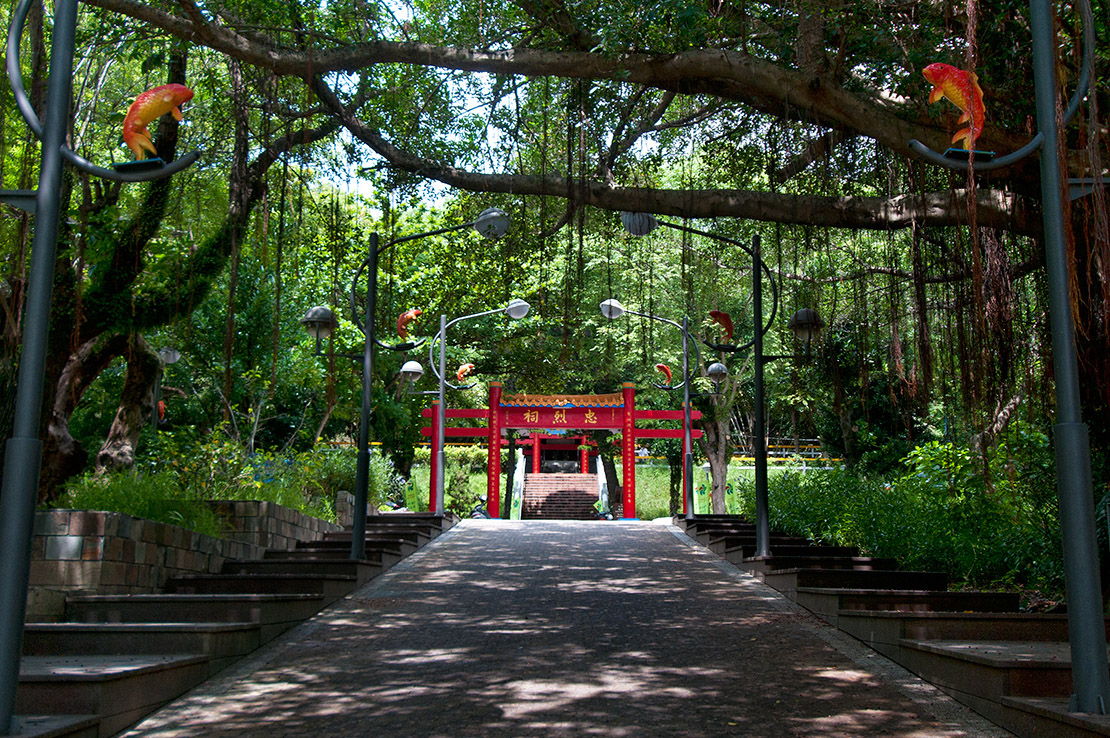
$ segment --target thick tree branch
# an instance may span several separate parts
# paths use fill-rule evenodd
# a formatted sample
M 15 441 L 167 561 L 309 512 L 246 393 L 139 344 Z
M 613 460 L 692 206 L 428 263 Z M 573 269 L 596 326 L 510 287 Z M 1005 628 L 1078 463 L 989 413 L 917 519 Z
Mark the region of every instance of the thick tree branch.
M 896 230 L 909 227 L 914 223 L 933 226 L 965 225 L 968 221 L 967 198 L 963 190 L 882 198 L 805 196 L 762 192 L 707 190 L 674 190 L 614 187 L 592 181 L 584 188 L 562 176 L 495 175 L 478 173 L 425 160 L 390 144 L 378 132 L 349 112 L 323 80 L 318 77 L 313 86 L 321 100 L 337 114 L 349 131 L 395 167 L 469 191 L 564 197 L 570 192 L 584 204 L 606 210 L 646 212 L 688 218 L 734 217 L 762 221 L 852 229 Z M 1037 210 L 1022 197 L 1002 190 L 976 189 L 977 224 L 1030 236 L 1039 233 L 1040 224 Z
M 258 42 L 224 26 L 174 15 L 133 0 L 88 0 L 91 4 L 138 19 L 176 37 L 195 42 L 279 74 L 309 80 L 312 76 L 334 72 L 353 72 L 376 64 L 395 63 L 462 71 L 599 80 L 620 80 L 685 94 L 699 94 L 745 103 L 764 113 L 795 120 L 801 120 L 868 136 L 895 152 L 911 157 L 908 142 L 915 138 L 941 151 L 947 147 L 951 133 L 946 127 L 900 117 L 917 113 L 874 94 L 848 92 L 828 76 L 816 77 L 735 50 L 697 49 L 678 54 L 629 54 L 610 56 L 587 52 L 557 52 L 522 48 L 505 51 L 483 51 L 426 44 L 380 41 L 307 51 Z M 1025 143 L 1023 138 L 993 127 L 978 141 L 982 147 L 1007 152 Z

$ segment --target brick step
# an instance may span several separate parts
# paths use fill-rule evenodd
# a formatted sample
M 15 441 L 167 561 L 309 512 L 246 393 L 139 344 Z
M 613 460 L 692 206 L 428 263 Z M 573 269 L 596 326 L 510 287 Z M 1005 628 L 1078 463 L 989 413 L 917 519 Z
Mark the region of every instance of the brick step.
M 67 597 L 66 616 L 67 621 L 90 623 L 97 622 L 120 623 L 248 622 L 260 624 L 260 641 L 264 643 L 282 632 L 313 615 L 325 606 L 326 600 L 322 595 L 288 594 L 141 594 L 137 595 L 83 595 Z
M 741 567 L 753 574 L 758 575 L 785 569 L 852 570 L 856 571 L 873 570 L 891 571 L 897 568 L 897 560 L 890 558 L 881 558 L 854 556 L 799 555 L 783 556 L 776 555 L 768 558 L 755 557 L 743 559 Z
M 304 546 L 290 551 L 274 550 L 267 550 L 262 561 L 274 560 L 292 562 L 298 561 L 311 562 L 344 561 L 355 561 L 350 558 L 350 546 L 348 541 L 346 546 L 329 545 L 322 547 L 312 548 Z M 363 559 L 357 561 L 363 565 L 385 569 L 401 560 L 400 551 L 386 551 L 379 549 L 366 549 Z
M 65 713 L 80 715 L 95 715 L 99 717 L 98 734 L 103 738 L 114 735 L 202 681 L 208 676 L 208 660 L 204 655 L 170 655 L 94 656 L 55 657 L 33 656 L 24 658 L 20 665 L 20 679 L 16 694 L 16 712 L 23 714 Z
M 942 591 L 947 590 L 948 580 L 946 574 L 936 572 L 883 570 L 782 569 L 756 575 L 765 583 L 791 599 L 796 599 L 797 589 L 804 587 L 860 589 L 884 589 Z
M 375 563 L 347 558 L 326 558 L 320 559 L 275 555 L 282 552 L 275 552 L 274 556 L 262 560 L 226 562 L 222 568 L 222 574 L 257 575 L 272 575 L 278 573 L 302 576 L 349 576 L 355 579 L 356 587 L 360 587 L 383 571 L 385 567 L 379 562 Z
M 327 605 L 345 596 L 357 587 L 357 578 L 354 574 L 341 575 L 283 574 L 273 572 L 260 574 L 239 574 L 193 575 L 173 577 L 166 582 L 164 589 L 167 594 L 301 594 L 322 596 Z
M 1067 616 L 1062 614 L 1048 614 L 1013 612 L 916 612 L 893 611 L 840 610 L 836 626 L 892 659 L 899 660 L 901 640 L 921 641 L 936 640 L 1066 642 L 1069 636 Z M 1110 634 L 1110 619 L 1106 619 L 1107 634 Z
M 1019 594 L 1007 592 L 953 592 L 945 590 L 926 590 L 806 587 L 798 587 L 793 598 L 801 605 L 831 623 L 836 624 L 842 611 L 898 611 L 922 613 L 927 612 L 1016 612 L 1020 604 Z

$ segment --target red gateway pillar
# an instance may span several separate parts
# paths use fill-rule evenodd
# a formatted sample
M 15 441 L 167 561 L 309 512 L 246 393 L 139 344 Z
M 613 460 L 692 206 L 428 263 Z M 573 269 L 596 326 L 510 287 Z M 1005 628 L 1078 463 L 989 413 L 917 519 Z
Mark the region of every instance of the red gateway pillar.
M 633 383 L 627 382 L 622 385 L 623 401 L 622 454 L 623 490 L 623 505 L 622 518 L 631 519 L 636 517 L 635 502 L 635 423 L 634 419 L 635 391 Z
M 487 510 L 491 518 L 496 519 L 500 517 L 501 437 L 501 407 L 502 383 L 494 381 L 489 384 L 488 447 Z
M 432 414 L 430 466 L 429 491 L 429 511 L 435 513 L 437 509 L 436 491 L 439 471 L 438 466 L 438 456 L 436 447 L 436 440 L 438 437 L 439 417 L 438 408 L 438 399 L 432 401 Z
M 532 461 L 532 473 L 539 474 L 541 470 L 541 456 L 540 451 L 541 441 L 539 432 L 534 432 L 532 435 L 532 450 L 533 454 Z
M 580 470 L 582 474 L 589 474 L 589 450 L 586 446 L 586 437 L 580 437 L 579 442 L 581 447 L 580 452 Z

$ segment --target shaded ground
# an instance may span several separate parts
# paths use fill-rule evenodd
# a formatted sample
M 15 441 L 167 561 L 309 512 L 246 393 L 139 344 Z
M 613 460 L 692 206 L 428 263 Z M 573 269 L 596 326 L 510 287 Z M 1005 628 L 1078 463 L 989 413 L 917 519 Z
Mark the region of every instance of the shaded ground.
M 752 738 L 868 736 L 1008 736 L 795 607 L 764 586 L 680 538 L 675 528 L 647 523 L 466 521 L 363 589 L 151 717 L 127 735 L 131 738 L 210 736 L 278 738 L 285 736 L 744 736 Z

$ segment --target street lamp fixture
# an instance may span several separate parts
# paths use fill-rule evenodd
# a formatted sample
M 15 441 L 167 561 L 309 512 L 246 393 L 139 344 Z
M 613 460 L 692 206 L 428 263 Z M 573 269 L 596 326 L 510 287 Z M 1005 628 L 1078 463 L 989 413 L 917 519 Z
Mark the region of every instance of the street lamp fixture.
M 380 235 L 376 232 L 370 233 L 367 255 L 356 271 L 351 282 L 350 302 L 353 321 L 365 337 L 362 354 L 345 356 L 362 360 L 362 388 L 350 559 L 365 559 L 365 539 L 368 508 L 370 419 L 372 411 L 371 384 L 373 373 L 374 344 L 393 351 L 409 351 L 423 344 L 424 340 L 393 345 L 385 344 L 376 337 L 375 322 L 377 291 L 377 268 L 380 255 L 401 243 L 444 234 L 472 227 L 485 238 L 498 238 L 508 230 L 509 216 L 499 208 L 487 208 L 474 221 L 398 238 L 379 247 Z M 320 342 L 334 332 L 338 322 L 333 311 L 328 307 L 318 306 L 309 310 L 301 321 L 316 343 L 316 352 L 319 356 Z M 366 297 L 363 315 L 358 314 L 357 287 L 364 272 L 366 273 Z
M 696 355 L 695 365 L 701 365 L 700 350 L 697 343 L 690 335 L 688 329 L 688 319 L 685 315 L 681 324 L 661 317 L 628 309 L 616 299 L 611 298 L 602 302 L 599 307 L 603 316 L 612 321 L 626 313 L 664 323 L 679 329 L 683 337 L 683 359 L 682 380 L 681 384 L 668 386 L 656 385 L 662 389 L 672 390 L 682 388 L 684 395 L 683 399 L 684 427 L 683 439 L 684 487 L 683 494 L 686 519 L 692 518 L 694 513 L 693 484 L 693 461 L 691 425 L 690 377 L 689 346 L 693 345 Z M 634 222 L 638 230 L 644 232 L 633 235 L 645 235 L 651 230 L 644 230 L 644 224 L 642 220 Z
M 752 340 L 743 345 L 717 344 L 706 341 L 706 345 L 714 350 L 733 353 L 752 348 L 754 353 L 755 372 L 754 445 L 755 453 L 756 557 L 770 557 L 769 539 L 770 535 L 767 496 L 767 469 L 766 426 L 764 392 L 764 364 L 776 357 L 768 357 L 763 355 L 763 338 L 772 325 L 777 314 L 779 300 L 777 283 L 761 256 L 761 242 L 758 233 L 753 238 L 751 247 L 739 241 L 700 229 L 660 220 L 651 214 L 626 212 L 621 214 L 623 226 L 632 235 L 646 235 L 661 226 L 736 246 L 751 257 L 753 267 L 752 300 L 756 327 Z M 772 303 L 771 313 L 764 323 L 763 308 L 763 275 L 767 276 L 771 285 Z M 687 516 L 692 517 L 692 506 L 687 508 Z
M 300 321 L 307 331 L 316 341 L 318 348 L 320 342 L 333 334 L 338 324 L 336 316 L 330 308 L 323 306 L 316 306 L 309 309 L 305 315 Z
M 439 382 L 438 393 L 437 420 L 436 436 L 434 440 L 434 449 L 438 471 L 434 493 L 435 512 L 439 515 L 444 515 L 446 461 L 445 457 L 446 389 L 466 389 L 474 385 L 453 385 L 446 380 L 446 333 L 448 328 L 463 321 L 501 313 L 513 320 L 525 318 L 530 310 L 530 304 L 521 299 L 512 299 L 506 306 L 499 308 L 458 317 L 448 322 L 446 315 L 440 315 L 440 329 L 429 345 L 429 363 Z M 438 367 L 434 357 L 434 350 L 437 340 L 439 345 Z M 500 222 L 491 218 L 491 225 Z

